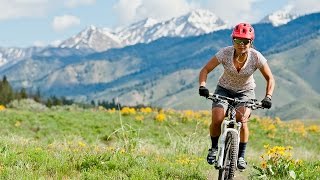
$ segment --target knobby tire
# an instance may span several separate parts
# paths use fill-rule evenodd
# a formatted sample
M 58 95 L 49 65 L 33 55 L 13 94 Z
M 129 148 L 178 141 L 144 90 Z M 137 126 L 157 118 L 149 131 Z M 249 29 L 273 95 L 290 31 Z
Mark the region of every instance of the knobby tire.
M 223 161 L 223 166 L 220 170 L 219 168 L 219 175 L 218 179 L 221 180 L 229 180 L 234 178 L 235 173 L 236 169 L 237 161 L 238 150 L 237 133 L 233 131 L 229 131 L 231 132 L 228 132 L 226 138 L 224 154 Z

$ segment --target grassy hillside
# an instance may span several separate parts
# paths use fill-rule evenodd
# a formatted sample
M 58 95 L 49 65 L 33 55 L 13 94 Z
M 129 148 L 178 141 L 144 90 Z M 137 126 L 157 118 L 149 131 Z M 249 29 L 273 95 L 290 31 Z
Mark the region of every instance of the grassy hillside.
M 314 97 L 308 96 L 310 97 L 301 98 L 286 105 L 279 108 L 277 108 L 272 111 L 273 115 L 287 119 L 291 117 L 301 117 L 301 119 L 307 119 L 310 117 L 320 117 L 320 110 L 319 112 L 320 106 L 320 96 Z
M 106 87 L 105 91 L 98 93 L 93 93 L 88 99 L 98 99 L 119 97 L 121 103 L 130 105 L 141 104 L 146 104 L 161 107 L 180 109 L 192 109 L 196 110 L 203 109 L 208 109 L 209 105 L 202 98 L 198 96 L 198 75 L 200 70 L 199 66 L 204 66 L 205 64 L 215 52 L 219 48 L 204 42 L 203 46 L 199 46 L 202 38 L 198 37 L 200 39 L 194 38 L 189 38 L 189 40 L 198 40 L 194 43 L 191 43 L 193 48 L 198 47 L 194 51 L 196 54 L 192 54 L 180 57 L 175 55 L 180 51 L 175 51 L 173 60 L 167 53 L 159 59 L 158 63 L 167 62 L 164 69 L 157 65 L 151 68 L 158 69 L 153 73 L 146 73 L 147 77 L 140 76 L 135 79 L 130 79 L 125 83 L 118 85 L 110 91 Z M 305 119 L 318 119 L 320 110 L 317 106 L 311 106 L 317 101 L 313 97 L 320 96 L 317 77 L 320 67 L 316 56 L 320 50 L 319 45 L 320 40 L 319 35 L 315 32 L 312 37 L 304 38 L 300 38 L 299 44 L 295 38 L 294 46 L 288 42 L 280 44 L 273 49 L 282 49 L 282 51 L 273 51 L 273 54 L 265 54 L 276 80 L 276 85 L 273 98 L 273 108 L 267 111 L 257 113 L 274 117 L 278 116 L 285 120 L 296 118 Z M 255 73 L 256 85 L 256 96 L 259 101 L 264 97 L 265 91 L 265 81 L 260 72 Z M 213 71 L 207 81 L 209 89 L 213 91 L 215 88 L 217 80 L 223 70 L 219 66 L 219 69 Z M 304 108 L 309 109 L 301 116 L 297 109 L 289 108 L 291 103 L 296 103 L 297 108 L 302 110 Z M 261 38 L 256 40 L 259 46 L 258 50 L 262 49 L 261 46 Z M 307 99 L 310 101 L 297 104 L 296 102 Z M 179 62 L 178 64 L 170 63 L 173 62 Z M 165 70 L 174 72 L 167 73 Z M 173 52 L 168 48 L 168 52 Z M 166 42 L 166 38 L 162 40 Z M 203 57 L 205 53 L 207 57 Z M 200 56 L 195 55 L 199 53 Z
M 311 89 L 312 89 L 320 93 L 320 86 L 318 82 L 318 76 L 320 73 L 320 64 L 318 60 L 318 55 L 320 51 L 320 37 L 319 35 L 305 42 L 301 42 L 301 45 L 286 51 L 272 55 L 272 56 L 269 58 L 273 60 L 271 64 L 275 66 L 281 67 L 282 69 L 287 70 L 293 72 L 297 75 L 307 83 L 311 85 Z
M 273 97 L 273 108 L 263 112 L 259 111 L 258 114 L 276 117 L 280 117 L 285 120 L 288 120 L 296 118 L 305 119 L 316 119 L 320 117 L 320 108 L 318 105 L 320 94 L 318 88 L 319 85 L 316 74 L 320 74 L 319 69 L 320 69 L 316 54 L 319 50 L 318 45 L 320 41 L 319 37 L 301 43 L 301 44 L 296 47 L 267 57 L 268 60 L 276 81 L 276 85 Z M 171 103 L 171 107 L 182 109 L 203 109 L 208 107 L 202 99 L 197 97 L 198 81 L 197 82 L 198 73 L 194 73 L 194 82 L 192 88 L 187 89 L 174 95 L 176 97 L 167 97 L 165 101 Z M 256 97 L 259 101 L 264 97 L 265 89 L 265 80 L 258 70 L 255 74 L 255 78 L 257 86 L 256 89 Z M 220 69 L 208 78 L 208 87 L 212 90 L 214 90 L 216 82 L 222 70 Z
M 124 108 L 120 111 L 114 110 L 106 110 L 102 108 L 90 109 L 82 109 L 75 106 L 57 107 L 50 109 L 44 109 L 32 104 L 23 105 L 19 104 L 10 109 L 1 108 L 0 115 L 0 172 L 1 179 L 217 179 L 217 172 L 205 162 L 206 153 L 209 146 L 208 128 L 210 117 L 210 113 L 206 111 L 187 111 L 159 110 L 148 108 L 136 109 Z M 249 166 L 245 172 L 236 174 L 238 179 L 256 179 L 260 176 L 266 179 L 286 179 L 294 173 L 297 179 L 316 179 L 320 168 L 320 145 L 317 143 L 320 137 L 320 121 L 308 121 L 307 125 L 300 121 L 294 121 L 284 122 L 279 119 L 273 119 L 257 117 L 252 117 L 249 123 L 251 130 L 250 141 L 248 145 L 247 158 Z M 269 154 L 269 159 L 260 159 L 263 154 Z M 269 168 L 273 169 L 274 175 L 269 174 Z M 281 158 L 273 163 L 274 158 Z M 282 168 L 287 163 L 290 167 Z M 281 154 L 271 154 L 273 151 Z M 292 152 L 292 156 L 287 156 Z
M 144 104 L 159 107 L 181 109 L 206 109 L 210 107 L 198 94 L 198 72 L 218 50 L 232 43 L 230 37 L 231 29 L 226 29 L 198 36 L 181 38 L 175 37 L 164 37 L 146 44 L 138 44 L 117 49 L 111 49 L 105 52 L 93 53 L 66 48 L 47 48 L 40 52 L 35 53 L 27 59 L 7 68 L 1 69 L 0 75 L 6 75 L 13 87 L 19 89 L 22 85 L 28 91 L 40 89 L 43 95 L 65 96 L 79 102 L 103 101 L 117 99 L 123 104 L 130 105 Z M 270 24 L 254 24 L 256 35 L 254 46 L 266 56 L 276 79 L 276 87 L 273 99 L 274 107 L 264 115 L 279 115 L 282 119 L 303 118 L 309 118 L 316 119 L 320 117 L 315 113 L 320 108 L 306 107 L 312 111 L 302 118 L 294 109 L 287 108 L 290 104 L 302 98 L 309 98 L 312 104 L 317 103 L 311 98 L 320 96 L 320 87 L 318 80 L 320 66 L 317 56 L 320 52 L 319 20 L 320 12 L 300 17 L 282 26 L 274 27 Z M 257 99 L 262 99 L 265 92 L 265 82 L 261 75 L 257 75 Z M 208 81 L 209 90 L 214 90 L 217 80 L 221 73 L 221 69 L 210 74 Z M 278 113 L 278 108 L 285 108 L 285 112 Z M 308 106 L 308 102 L 303 104 Z

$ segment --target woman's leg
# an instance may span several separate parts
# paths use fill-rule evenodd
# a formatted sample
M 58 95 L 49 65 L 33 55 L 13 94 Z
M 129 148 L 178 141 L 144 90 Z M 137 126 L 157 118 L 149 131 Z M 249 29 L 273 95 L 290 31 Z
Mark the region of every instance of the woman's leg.
M 248 142 L 249 136 L 249 130 L 247 122 L 249 117 L 251 113 L 251 109 L 244 107 L 245 106 L 241 106 L 237 108 L 236 119 L 237 121 L 242 123 L 242 126 L 240 132 L 240 142 Z
M 245 155 L 246 148 L 249 137 L 249 131 L 248 124 L 247 122 L 251 112 L 251 109 L 241 106 L 242 107 L 238 107 L 237 110 L 236 117 L 237 121 L 241 122 L 242 124 L 240 132 L 240 140 L 238 156 L 238 168 L 241 169 L 245 169 L 246 167 L 246 163 L 244 159 Z
M 212 112 L 212 119 L 211 123 L 209 127 L 210 136 L 211 140 L 211 147 L 209 150 L 207 158 L 207 162 L 212 165 L 215 161 L 216 160 L 216 156 L 218 149 L 218 141 L 221 131 L 221 124 L 224 118 L 225 113 L 223 107 L 213 107 Z
M 209 128 L 210 132 L 210 135 L 211 137 L 215 137 L 220 136 L 221 130 L 221 124 L 225 116 L 225 112 L 223 107 L 214 107 L 212 110 L 212 120 Z

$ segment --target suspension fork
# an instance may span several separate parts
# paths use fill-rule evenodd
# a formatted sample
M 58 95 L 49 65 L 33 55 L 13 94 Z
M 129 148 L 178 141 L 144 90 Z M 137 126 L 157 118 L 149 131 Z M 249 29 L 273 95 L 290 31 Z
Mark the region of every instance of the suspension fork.
M 236 119 L 236 112 L 235 108 L 232 108 L 230 116 L 230 122 L 233 122 L 234 124 L 234 130 L 235 128 L 238 132 L 239 137 L 240 135 L 240 131 L 242 124 L 241 122 L 237 122 Z
M 236 112 L 235 108 L 232 108 L 231 112 L 230 117 L 231 122 L 234 122 L 234 126 L 233 128 L 237 130 L 238 134 L 237 132 L 238 136 L 238 143 L 240 143 L 240 131 L 242 124 L 241 122 L 237 122 L 236 119 Z
M 236 122 L 236 117 L 235 119 L 236 113 L 236 112 L 234 108 L 232 108 L 231 111 L 230 116 L 230 120 L 223 120 L 222 124 L 221 125 L 221 134 L 219 138 L 218 145 L 218 149 L 217 158 L 216 167 L 221 168 L 222 168 L 223 164 L 225 145 L 227 134 L 227 133 L 231 131 L 235 131 L 237 133 L 238 137 L 238 143 L 240 143 L 240 134 L 241 122 Z M 229 127 L 230 124 L 233 124 L 233 127 Z
M 237 132 L 237 143 L 240 144 L 240 131 L 242 124 L 241 122 L 237 122 L 236 119 L 236 112 L 235 108 L 232 108 L 231 115 L 230 113 L 231 118 L 230 116 L 232 122 L 234 122 L 234 127 L 233 127 Z M 238 153 L 237 151 L 237 155 L 238 157 Z

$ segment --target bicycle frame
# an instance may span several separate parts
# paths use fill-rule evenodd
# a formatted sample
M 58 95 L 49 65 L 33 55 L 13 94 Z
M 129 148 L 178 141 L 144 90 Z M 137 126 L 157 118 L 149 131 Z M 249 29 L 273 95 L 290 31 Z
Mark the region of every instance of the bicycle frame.
M 223 168 L 223 164 L 225 147 L 225 143 L 227 135 L 228 132 L 233 131 L 237 134 L 238 139 L 237 140 L 238 144 L 240 141 L 240 131 L 242 124 L 241 122 L 236 122 L 236 121 L 235 117 L 236 113 L 235 107 L 231 106 L 229 108 L 231 111 L 227 117 L 227 118 L 224 119 L 221 125 L 221 134 L 219 138 L 218 145 L 218 149 L 216 165 L 215 164 L 216 168 Z
M 212 100 L 216 102 L 222 102 L 228 104 L 228 112 L 226 118 L 222 121 L 221 126 L 221 133 L 218 142 L 218 150 L 215 163 L 215 168 L 219 170 L 219 179 L 227 179 L 231 178 L 232 179 L 237 168 L 237 163 L 238 151 L 240 140 L 240 131 L 242 123 L 236 121 L 236 106 L 241 103 L 245 103 L 242 105 L 253 110 L 260 108 L 263 108 L 261 102 L 257 103 L 254 99 L 243 101 L 244 100 L 235 99 L 215 94 L 210 94 L 207 98 Z

